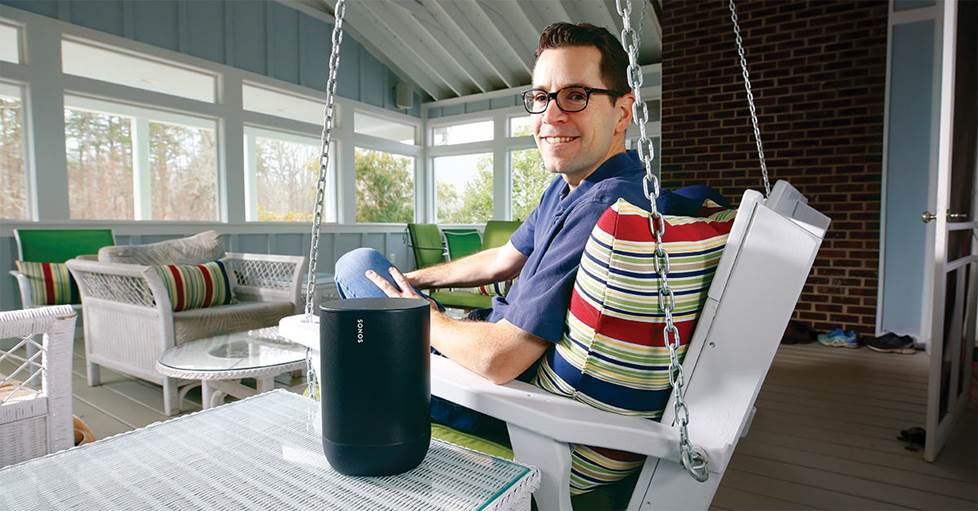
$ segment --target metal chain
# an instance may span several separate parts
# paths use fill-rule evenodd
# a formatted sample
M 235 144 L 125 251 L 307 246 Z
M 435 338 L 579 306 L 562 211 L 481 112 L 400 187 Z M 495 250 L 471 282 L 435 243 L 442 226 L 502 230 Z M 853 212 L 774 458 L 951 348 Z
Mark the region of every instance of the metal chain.
M 646 172 L 643 182 L 643 190 L 650 203 L 649 225 L 655 241 L 653 265 L 658 277 L 658 306 L 665 316 L 666 323 L 663 332 L 663 338 L 669 350 L 670 361 L 669 380 L 673 390 L 675 419 L 680 431 L 680 459 L 687 472 L 697 481 L 704 482 L 709 478 L 707 455 L 701 448 L 693 446 L 688 435 L 689 412 L 683 396 L 685 385 L 684 373 L 678 354 L 681 344 L 679 331 L 674 322 L 675 295 L 669 284 L 670 261 L 662 242 L 666 227 L 664 216 L 658 210 L 656 201 L 660 193 L 660 181 L 652 169 L 653 145 L 647 134 L 648 110 L 641 96 L 642 74 L 638 60 L 639 36 L 630 26 L 631 0 L 616 0 L 616 7 L 623 21 L 623 29 L 621 33 L 621 42 L 628 55 L 629 63 L 627 78 L 635 98 L 632 108 L 633 120 L 640 132 L 637 150 Z
M 765 192 L 765 196 L 769 196 L 771 192 L 765 158 L 752 90 L 748 71 L 746 58 L 734 0 L 729 0 L 728 6 L 731 14 L 730 18 L 732 22 L 738 52 L 740 60 L 740 64 L 750 111 L 757 151 L 760 164 Z
M 310 259 L 306 290 L 305 316 L 308 321 L 314 314 L 314 299 L 316 287 L 316 272 L 318 263 L 319 241 L 320 230 L 324 205 L 327 173 L 329 158 L 329 150 L 333 127 L 334 100 L 340 54 L 340 46 L 343 34 L 342 27 L 345 10 L 345 0 L 337 0 L 335 8 L 335 22 L 332 33 L 332 47 L 328 64 L 329 68 L 325 89 L 326 94 L 325 101 L 323 130 L 321 136 L 321 142 L 320 163 L 312 230 L 311 234 Z

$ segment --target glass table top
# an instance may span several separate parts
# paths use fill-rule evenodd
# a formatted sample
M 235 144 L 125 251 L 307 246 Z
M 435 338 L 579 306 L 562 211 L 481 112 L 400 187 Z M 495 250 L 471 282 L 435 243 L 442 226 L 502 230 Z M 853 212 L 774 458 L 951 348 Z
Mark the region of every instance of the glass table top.
M 524 501 L 540 485 L 538 470 L 433 439 L 425 459 L 417 468 L 400 475 L 381 477 L 347 477 L 332 470 L 323 454 L 319 403 L 295 394 L 277 390 L 208 410 L 180 417 L 69 450 L 0 469 L 0 509 L 37 510 L 76 509 L 203 509 L 212 510 L 279 509 L 449 510 L 508 509 Z
M 159 360 L 160 364 L 176 370 L 191 371 L 233 371 L 271 367 L 305 361 L 307 348 L 293 343 L 278 335 L 278 327 L 269 327 L 261 329 L 231 333 L 189 342 L 167 350 Z

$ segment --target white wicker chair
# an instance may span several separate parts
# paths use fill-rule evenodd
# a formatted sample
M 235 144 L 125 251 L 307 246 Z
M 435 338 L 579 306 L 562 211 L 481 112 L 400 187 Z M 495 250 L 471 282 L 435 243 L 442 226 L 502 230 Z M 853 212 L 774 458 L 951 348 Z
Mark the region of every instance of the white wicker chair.
M 25 310 L 0 312 L 0 339 L 15 339 L 10 351 L 0 348 L 0 361 L 17 368 L 8 374 L 0 374 L 0 387 L 8 386 L 0 400 L 0 467 L 68 448 L 73 445 L 71 376 L 74 329 L 76 314 L 69 304 Z M 41 381 L 39 390 L 30 388 L 21 383 L 32 379 Z M 34 347 L 32 358 L 22 356 L 21 348 Z M 35 337 L 39 334 L 44 337 L 39 340 Z
M 276 325 L 281 317 L 293 314 L 300 309 L 300 281 L 306 272 L 306 258 L 299 256 L 227 253 L 223 260 L 237 283 L 234 287 L 239 303 L 207 308 L 173 312 L 165 284 L 152 266 L 98 262 L 76 259 L 66 262 L 76 281 L 82 298 L 88 383 L 93 386 L 100 384 L 99 366 L 104 366 L 163 386 L 165 415 L 179 414 L 182 397 L 191 385 L 179 390 L 179 385 L 191 382 L 166 377 L 156 372 L 156 362 L 167 349 L 185 342 L 234 331 L 247 330 Z

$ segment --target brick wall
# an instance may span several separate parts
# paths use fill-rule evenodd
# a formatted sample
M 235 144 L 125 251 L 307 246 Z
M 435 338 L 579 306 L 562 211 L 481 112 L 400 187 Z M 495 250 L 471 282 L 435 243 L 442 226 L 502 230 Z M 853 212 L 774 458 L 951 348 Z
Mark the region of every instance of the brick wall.
M 840 2 L 787 0 L 740 0 L 738 12 L 772 185 L 776 179 L 787 179 L 810 199 L 811 205 L 834 219 L 794 316 L 822 330 L 842 326 L 866 334 L 874 333 L 878 275 L 881 174 L 886 55 L 887 3 L 883 1 Z M 703 182 L 719 189 L 728 197 L 739 199 L 746 187 L 761 189 L 760 170 L 726 1 L 666 1 L 662 20 L 663 34 L 662 157 L 664 185 L 670 187 Z

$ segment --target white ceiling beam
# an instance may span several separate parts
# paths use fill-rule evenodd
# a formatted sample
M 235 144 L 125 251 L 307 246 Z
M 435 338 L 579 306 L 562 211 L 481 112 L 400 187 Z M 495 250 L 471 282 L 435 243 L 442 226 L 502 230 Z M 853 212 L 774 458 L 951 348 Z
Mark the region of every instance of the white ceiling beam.
M 484 64 L 480 66 L 475 60 L 482 60 L 473 55 L 474 50 L 472 46 L 467 44 L 460 44 L 459 40 L 452 38 L 449 30 L 444 27 L 430 12 L 417 2 L 411 1 L 396 4 L 400 7 L 410 12 L 412 19 L 430 35 L 449 55 L 451 59 L 455 64 L 481 92 L 489 92 L 495 88 L 485 76 Z
M 486 27 L 477 26 L 481 23 L 474 23 L 471 18 L 471 14 L 462 9 L 463 5 L 455 2 L 441 2 L 434 0 L 420 0 L 424 6 L 446 25 L 450 24 L 455 26 L 464 36 L 458 40 L 469 40 L 479 50 L 479 54 L 486 62 L 503 83 L 505 87 L 513 87 L 523 80 L 511 69 L 511 65 L 497 53 L 498 42 L 494 46 L 491 39 L 485 36 Z
M 475 91 L 475 87 L 467 83 L 465 79 L 452 72 L 456 68 L 450 55 L 427 35 L 426 31 L 418 30 L 419 26 L 409 12 L 386 0 L 371 0 L 357 4 L 375 18 L 382 29 L 388 32 L 410 58 L 416 62 L 420 68 L 429 70 L 432 76 L 438 79 L 451 89 L 458 97 Z
M 413 0 L 413 3 L 417 3 L 433 21 L 435 27 L 439 27 L 456 46 L 457 50 L 468 56 L 471 61 L 477 64 L 481 74 L 491 85 L 491 89 L 507 88 L 506 81 L 496 68 L 485 56 L 484 49 L 480 48 L 472 41 L 468 35 L 440 5 L 439 0 Z M 414 14 L 421 19 L 419 12 Z M 417 7 L 412 10 L 417 11 Z
M 423 90 L 433 98 L 437 100 L 452 96 L 447 86 L 434 80 L 423 70 L 400 48 L 398 43 L 385 31 L 378 27 L 375 19 L 364 11 L 358 8 L 358 3 L 353 2 L 346 5 L 343 29 L 351 34 L 376 57 L 391 68 L 410 78 Z M 336 0 L 324 0 L 332 10 Z
M 575 22 L 586 22 L 603 27 L 614 33 L 617 25 L 614 19 L 605 7 L 602 2 L 593 0 L 563 0 L 562 4 Z
M 532 34 L 532 28 L 525 18 L 519 15 L 519 10 L 514 0 L 475 0 L 470 3 L 484 16 L 491 26 L 495 28 L 504 44 L 506 44 L 522 65 L 528 77 L 532 72 L 534 61 L 533 53 L 536 45 L 527 45 L 525 35 L 529 29 Z

